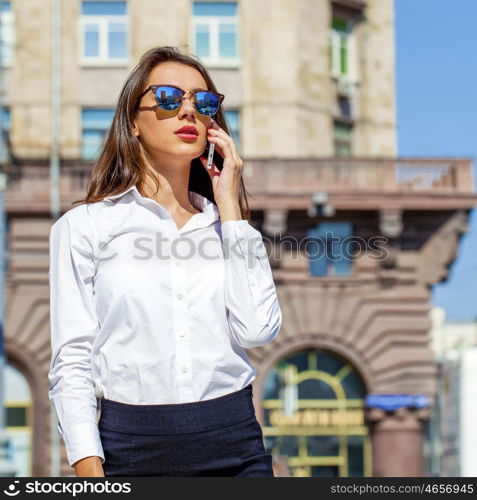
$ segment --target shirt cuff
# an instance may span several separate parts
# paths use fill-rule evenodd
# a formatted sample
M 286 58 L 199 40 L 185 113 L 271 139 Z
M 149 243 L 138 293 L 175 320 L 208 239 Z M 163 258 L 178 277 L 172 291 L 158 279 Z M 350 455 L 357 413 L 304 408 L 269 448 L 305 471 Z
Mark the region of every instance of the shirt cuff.
M 73 424 L 66 433 L 61 429 L 61 425 L 58 425 L 58 429 L 64 440 L 66 448 L 69 465 L 72 466 L 76 461 L 89 456 L 99 456 L 101 460 L 101 464 L 103 464 L 105 460 L 104 453 L 97 424 L 85 422 L 83 423 Z

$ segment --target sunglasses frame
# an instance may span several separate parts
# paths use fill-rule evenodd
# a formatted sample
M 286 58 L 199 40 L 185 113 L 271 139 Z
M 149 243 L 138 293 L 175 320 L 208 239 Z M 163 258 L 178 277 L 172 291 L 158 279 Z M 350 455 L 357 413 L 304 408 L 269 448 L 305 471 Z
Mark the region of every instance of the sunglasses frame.
M 218 110 L 226 95 L 213 91 L 205 89 L 195 89 L 190 91 L 186 91 L 174 85 L 166 84 L 155 84 L 149 86 L 142 92 L 138 98 L 138 102 L 147 92 L 152 91 L 156 98 L 156 92 L 159 87 L 171 87 L 178 90 L 182 93 L 182 97 L 180 105 L 176 109 L 177 111 L 181 107 L 183 100 L 187 94 L 195 97 L 195 94 L 199 92 L 208 92 L 213 94 L 217 96 L 219 101 L 218 106 Z M 193 105 L 197 112 L 203 116 L 214 116 L 216 113 L 213 115 L 204 115 L 198 111 L 194 98 Z

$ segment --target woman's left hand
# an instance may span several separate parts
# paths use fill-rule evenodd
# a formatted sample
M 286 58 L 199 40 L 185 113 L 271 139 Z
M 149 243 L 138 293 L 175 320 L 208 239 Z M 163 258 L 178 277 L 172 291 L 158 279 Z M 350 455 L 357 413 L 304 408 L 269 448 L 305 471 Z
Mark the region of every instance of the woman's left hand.
M 213 162 L 211 169 L 207 171 L 207 157 L 203 155 L 199 158 L 211 178 L 215 200 L 218 206 L 223 204 L 238 205 L 239 201 L 239 191 L 243 165 L 243 162 L 239 155 L 233 138 L 226 133 L 214 120 L 211 120 L 211 126 L 208 130 L 208 141 L 215 144 L 215 150 L 223 159 L 223 167 L 220 171 Z

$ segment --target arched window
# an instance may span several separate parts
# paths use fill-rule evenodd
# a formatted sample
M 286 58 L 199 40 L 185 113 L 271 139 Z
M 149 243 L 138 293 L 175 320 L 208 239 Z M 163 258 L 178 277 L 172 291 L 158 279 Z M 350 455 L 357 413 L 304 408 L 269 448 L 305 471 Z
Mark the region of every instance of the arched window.
M 8 441 L 8 459 L 14 464 L 16 471 L 16 476 L 26 477 L 30 477 L 32 473 L 31 453 L 32 445 L 32 399 L 29 385 L 24 375 L 10 364 L 6 364 L 4 368 L 4 404 L 6 420 L 5 424 Z
M 281 360 L 266 377 L 263 393 L 264 421 L 262 428 L 268 452 L 287 457 L 286 458 L 292 476 L 323 477 L 359 477 L 371 475 L 371 453 L 368 429 L 364 421 L 364 401 L 366 389 L 361 377 L 355 368 L 345 359 L 327 350 L 319 349 L 308 349 L 293 354 Z

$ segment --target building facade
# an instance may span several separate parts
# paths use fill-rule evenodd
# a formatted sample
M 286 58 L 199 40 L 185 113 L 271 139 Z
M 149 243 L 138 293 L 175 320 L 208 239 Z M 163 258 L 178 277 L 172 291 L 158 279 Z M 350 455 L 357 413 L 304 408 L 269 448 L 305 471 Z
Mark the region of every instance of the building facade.
M 33 475 L 72 474 L 49 407 L 47 374 L 50 358 L 48 267 L 48 235 L 52 222 L 52 193 L 59 188 L 61 213 L 84 194 L 88 174 L 110 124 L 121 85 L 142 54 L 153 46 L 175 45 L 202 58 L 224 99 L 227 120 L 244 162 L 244 176 L 254 220 L 267 245 L 283 313 L 283 328 L 273 343 L 248 351 L 258 373 L 254 386 L 255 407 L 264 432 L 266 446 L 274 456 L 276 475 L 309 476 L 423 476 L 426 428 L 436 391 L 436 364 L 430 346 L 430 286 L 445 279 L 475 200 L 469 159 L 396 159 L 393 2 L 389 0 L 252 0 L 209 2 L 146 0 L 110 1 L 12 0 L 2 4 L 3 103 L 2 124 L 9 149 L 6 163 L 10 177 L 5 200 L 8 218 L 8 261 L 5 332 L 11 382 L 25 385 L 22 401 L 5 401 L 10 415 L 9 432 L 23 432 L 24 455 L 31 459 L 22 469 Z M 428 396 L 428 407 L 402 406 L 390 410 L 367 404 L 368 395 L 397 395 L 405 393 Z M 59 152 L 61 174 L 57 184 L 50 182 L 49 160 L 54 150 Z M 50 132 L 59 116 L 59 134 Z
M 445 477 L 474 477 L 477 473 L 477 460 L 473 451 L 477 443 L 477 433 L 474 423 L 474 417 L 477 407 L 477 392 L 475 381 L 477 366 L 477 323 L 475 319 L 463 320 L 456 322 L 445 318 L 445 310 L 434 306 L 432 313 L 433 324 L 432 333 L 432 347 L 438 367 L 438 399 L 433 409 L 435 453 L 435 469 L 440 471 L 441 475 Z

